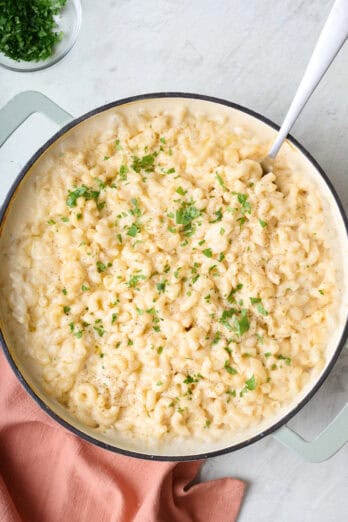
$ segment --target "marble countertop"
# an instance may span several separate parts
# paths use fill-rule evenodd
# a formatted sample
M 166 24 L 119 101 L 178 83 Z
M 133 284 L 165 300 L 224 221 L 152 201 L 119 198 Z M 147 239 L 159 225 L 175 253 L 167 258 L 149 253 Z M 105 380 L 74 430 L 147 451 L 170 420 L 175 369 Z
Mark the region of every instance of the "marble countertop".
M 76 116 L 112 100 L 140 93 L 160 91 L 196 92 L 226 98 L 262 113 L 279 123 L 291 100 L 331 4 L 331 0 L 250 0 L 246 2 L 239 0 L 191 0 L 106 0 L 99 2 L 84 0 L 82 29 L 76 46 L 62 62 L 45 71 L 32 73 L 16 73 L 0 69 L 0 107 L 16 94 L 29 89 L 41 91 Z M 320 464 L 307 463 L 268 436 L 254 445 L 229 455 L 208 460 L 203 467 L 202 479 L 211 479 L 228 475 L 244 479 L 248 484 L 246 498 L 238 521 L 279 522 L 337 522 L 348 513 L 347 482 L 348 445 L 328 461 Z M 347 155 L 348 131 L 348 44 L 339 55 L 295 126 L 293 133 L 315 157 L 329 176 L 348 211 L 348 164 Z M 334 416 L 348 399 L 348 350 L 344 351 L 326 382 L 312 400 L 290 423 L 305 437 L 314 437 Z M 17 174 L 30 155 L 58 128 L 42 115 L 33 115 L 10 139 L 0 151 L 0 202 Z

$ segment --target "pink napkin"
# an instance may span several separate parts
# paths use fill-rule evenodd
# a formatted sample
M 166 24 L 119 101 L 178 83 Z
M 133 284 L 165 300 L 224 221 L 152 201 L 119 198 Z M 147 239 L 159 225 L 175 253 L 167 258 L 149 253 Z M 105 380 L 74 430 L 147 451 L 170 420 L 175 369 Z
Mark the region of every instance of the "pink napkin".
M 244 483 L 230 477 L 189 486 L 201 467 L 201 462 L 189 462 L 173 463 L 145 461 L 122 456 L 99 448 L 80 439 L 63 428 L 45 414 L 20 385 L 0 350 L 0 522 L 131 522 L 232 522 L 236 520 L 244 492 Z

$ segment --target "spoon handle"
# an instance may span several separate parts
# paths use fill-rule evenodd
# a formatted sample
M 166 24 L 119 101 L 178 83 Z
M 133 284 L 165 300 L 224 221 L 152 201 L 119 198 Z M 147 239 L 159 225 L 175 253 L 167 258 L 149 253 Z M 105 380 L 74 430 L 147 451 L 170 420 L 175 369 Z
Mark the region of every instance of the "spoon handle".
M 277 136 L 267 156 L 273 158 L 276 156 L 282 144 L 306 103 L 331 64 L 342 46 L 348 37 L 348 0 L 336 0 L 332 8 L 320 35 L 303 77 Z

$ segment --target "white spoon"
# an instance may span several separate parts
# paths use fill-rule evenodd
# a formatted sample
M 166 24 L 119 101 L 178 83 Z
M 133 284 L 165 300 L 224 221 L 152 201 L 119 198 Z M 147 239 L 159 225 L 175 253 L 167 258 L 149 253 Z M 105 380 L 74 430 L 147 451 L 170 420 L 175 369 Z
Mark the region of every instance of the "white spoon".
M 280 149 L 280 148 L 298 117 L 305 105 L 348 37 L 348 0 L 336 0 L 331 10 L 327 20 L 323 28 L 306 69 L 303 77 L 281 127 L 267 155 L 261 162 L 264 175 L 271 170 L 273 161 Z

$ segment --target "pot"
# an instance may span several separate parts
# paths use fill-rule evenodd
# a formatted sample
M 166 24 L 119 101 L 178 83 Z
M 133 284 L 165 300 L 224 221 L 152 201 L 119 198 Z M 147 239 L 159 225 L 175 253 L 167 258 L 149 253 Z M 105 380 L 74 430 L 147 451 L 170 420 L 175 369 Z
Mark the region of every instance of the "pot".
M 154 460 L 191 460 L 212 457 L 235 451 L 272 434 L 281 442 L 296 451 L 309 460 L 318 461 L 324 460 L 336 452 L 348 440 L 348 409 L 347 405 L 325 431 L 315 441 L 307 442 L 286 426 L 287 422 L 313 397 L 330 373 L 343 347 L 348 335 L 348 309 L 347 304 L 348 268 L 342 261 L 348 257 L 348 221 L 339 198 L 326 174 L 308 152 L 294 138 L 289 137 L 287 143 L 297 154 L 298 161 L 305 166 L 308 175 L 319 190 L 333 220 L 333 231 L 336 236 L 337 247 L 342 263 L 342 282 L 343 294 L 342 305 L 338 311 L 339 320 L 338 325 L 327 346 L 326 363 L 319 376 L 301 393 L 291 408 L 281 413 L 276 419 L 268 420 L 237 440 L 221 442 L 213 447 L 198 446 L 184 448 L 180 451 L 167 449 L 150 452 L 129 442 L 111 440 L 87 427 L 74 418 L 60 405 L 46 395 L 35 381 L 9 340 L 5 322 L 0 314 L 0 339 L 3 351 L 18 379 L 32 397 L 53 419 L 73 433 L 89 442 L 108 450 L 135 457 Z M 24 167 L 13 184 L 0 211 L 0 240 L 10 219 L 20 204 L 20 194 L 24 184 L 37 170 L 44 159 L 68 140 L 77 140 L 92 128 L 102 125 L 117 107 L 133 104 L 141 106 L 153 103 L 159 104 L 174 103 L 178 100 L 191 104 L 200 104 L 208 111 L 219 112 L 223 114 L 233 112 L 233 116 L 242 123 L 252 121 L 254 128 L 263 135 L 271 138 L 279 127 L 264 117 L 248 109 L 227 101 L 202 95 L 177 93 L 160 93 L 137 96 L 113 102 L 93 110 L 76 119 L 40 93 L 29 91 L 17 95 L 0 112 L 0 146 L 21 123 L 34 112 L 42 112 L 63 127 L 37 151 Z

